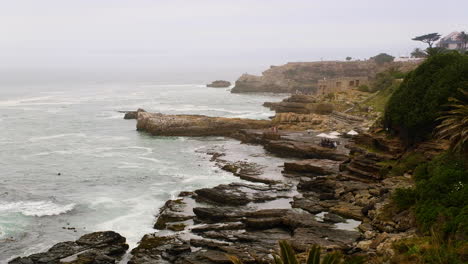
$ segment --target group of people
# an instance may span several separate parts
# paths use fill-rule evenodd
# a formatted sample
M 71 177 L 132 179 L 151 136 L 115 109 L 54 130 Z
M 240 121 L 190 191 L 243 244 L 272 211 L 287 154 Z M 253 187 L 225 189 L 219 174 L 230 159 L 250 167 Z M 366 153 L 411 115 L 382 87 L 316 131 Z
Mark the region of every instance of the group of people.
M 320 143 L 320 146 L 330 148 L 337 148 L 337 147 L 339 144 L 339 142 L 326 138 L 323 138 Z

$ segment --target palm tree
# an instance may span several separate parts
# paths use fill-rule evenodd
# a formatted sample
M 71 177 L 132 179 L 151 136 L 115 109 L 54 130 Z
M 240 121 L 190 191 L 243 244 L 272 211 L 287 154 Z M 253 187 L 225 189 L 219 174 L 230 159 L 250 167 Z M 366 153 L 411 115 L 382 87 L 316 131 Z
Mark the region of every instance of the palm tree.
M 459 90 L 463 96 L 459 99 L 455 98 L 451 98 L 448 100 L 452 103 L 447 107 L 451 108 L 443 113 L 442 116 L 437 119 L 441 120 L 441 124 L 436 128 L 436 135 L 440 138 L 444 139 L 448 139 L 450 143 L 450 149 L 456 152 L 468 152 L 468 91 L 460 89 Z
M 467 49 L 468 39 L 468 35 L 465 31 L 461 31 L 457 38 L 458 40 L 462 42 L 461 50 L 464 51 Z

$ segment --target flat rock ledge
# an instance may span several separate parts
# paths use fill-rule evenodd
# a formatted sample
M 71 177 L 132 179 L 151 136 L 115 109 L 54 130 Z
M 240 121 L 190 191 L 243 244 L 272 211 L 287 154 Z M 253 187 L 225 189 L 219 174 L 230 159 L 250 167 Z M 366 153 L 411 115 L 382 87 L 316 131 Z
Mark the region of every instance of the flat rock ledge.
M 52 247 L 46 252 L 34 254 L 26 257 L 19 257 L 10 261 L 9 264 L 81 264 L 85 263 L 94 264 L 113 264 L 118 262 L 128 249 L 129 247 L 124 236 L 112 231 L 105 231 L 103 232 L 97 232 L 84 235 L 77 240 L 58 243 Z
M 137 131 L 144 131 L 159 136 L 231 136 L 242 129 L 261 129 L 271 127 L 271 121 L 267 120 L 258 120 L 235 118 L 211 117 L 200 115 L 166 115 L 158 113 L 139 112 L 137 120 Z

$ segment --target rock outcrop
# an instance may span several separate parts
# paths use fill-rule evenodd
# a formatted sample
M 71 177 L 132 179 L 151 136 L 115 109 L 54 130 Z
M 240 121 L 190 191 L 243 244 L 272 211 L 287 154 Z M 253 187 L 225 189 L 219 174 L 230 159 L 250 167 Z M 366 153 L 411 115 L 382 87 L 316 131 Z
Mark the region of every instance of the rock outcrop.
M 229 81 L 221 80 L 215 80 L 217 81 L 213 81 L 211 84 L 207 84 L 207 87 L 216 88 L 226 88 L 231 86 L 231 83 Z
M 138 114 L 142 112 L 147 112 L 143 109 L 140 108 L 136 111 L 126 111 L 124 117 L 124 119 L 136 119 L 138 118 Z
M 233 93 L 258 92 L 291 93 L 297 91 L 302 91 L 310 93 L 316 92 L 318 80 L 326 78 L 334 78 L 344 76 L 350 77 L 359 76 L 374 76 L 376 67 L 375 63 L 369 61 L 361 62 L 350 62 L 329 61 L 325 62 L 302 62 L 290 63 L 280 66 L 273 66 L 269 69 L 263 72 L 261 77 L 247 74 L 242 75 L 236 82 L 235 86 L 232 90 Z
M 129 247 L 126 243 L 126 239 L 116 232 L 110 231 L 106 231 L 104 232 L 97 232 L 84 235 L 74 242 L 71 241 L 58 243 L 52 247 L 46 252 L 34 254 L 27 257 L 19 257 L 10 261 L 9 264 L 64 264 L 77 264 L 88 263 L 111 264 L 117 263 Z
M 368 61 L 357 61 L 349 62 L 335 61 L 313 62 L 296 62 L 290 63 L 280 66 L 272 66 L 267 70 L 263 72 L 261 76 L 246 74 L 242 75 L 235 83 L 235 87 L 230 91 L 234 93 L 262 92 L 283 93 L 293 93 L 297 91 L 301 91 L 307 93 L 317 93 L 319 80 L 346 77 L 358 77 L 373 78 L 377 73 L 392 67 L 406 70 L 415 68 L 418 65 L 414 63 L 396 62 L 390 63 L 383 65 L 378 65 L 373 61 Z
M 149 113 L 141 112 L 138 114 L 137 125 L 137 130 L 146 132 L 160 136 L 231 136 L 236 133 L 241 129 L 261 129 L 271 127 L 271 121 L 265 120 L 258 120 L 235 118 L 213 117 L 198 115 L 167 115 L 156 113 Z

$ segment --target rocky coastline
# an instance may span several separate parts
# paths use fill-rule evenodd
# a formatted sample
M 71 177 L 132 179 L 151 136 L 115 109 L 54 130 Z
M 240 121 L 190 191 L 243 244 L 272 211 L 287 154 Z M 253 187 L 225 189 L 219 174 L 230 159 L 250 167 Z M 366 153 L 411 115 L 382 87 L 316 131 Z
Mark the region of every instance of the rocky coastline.
M 125 112 L 125 119 L 136 119 L 138 131 L 156 136 L 188 136 L 192 137 L 221 136 L 236 139 L 243 143 L 258 146 L 262 151 L 242 158 L 234 156 L 222 149 L 208 149 L 203 151 L 217 167 L 238 177 L 243 181 L 180 193 L 176 199 L 167 201 L 159 211 L 154 226 L 155 232 L 145 235 L 136 247 L 127 253 L 128 246 L 122 236 L 112 231 L 90 233 L 73 242 L 63 242 L 52 247 L 49 251 L 15 259 L 9 262 L 13 264 L 56 263 L 119 263 L 124 255 L 129 264 L 158 263 L 231 263 L 229 256 L 236 256 L 245 263 L 265 263 L 269 261 L 280 240 L 288 240 L 296 251 L 303 252 L 313 245 L 320 245 L 324 251 L 340 251 L 347 255 L 365 256 L 370 259 L 393 256 L 392 244 L 395 240 L 415 235 L 415 230 L 409 210 L 394 216 L 388 213 L 390 196 L 397 187 L 410 185 L 410 176 L 385 176 L 386 164 L 399 158 L 406 151 L 399 141 L 390 139 L 380 135 L 378 130 L 365 131 L 370 127 L 370 121 L 361 116 L 345 114 L 339 106 L 309 96 L 293 95 L 282 102 L 264 104 L 277 112 L 273 120 L 257 120 L 234 118 L 210 117 L 198 115 L 168 115 L 147 112 L 142 109 Z M 320 134 L 333 132 L 339 144 L 336 148 L 322 147 Z M 424 153 L 434 150 L 434 146 L 422 146 Z

